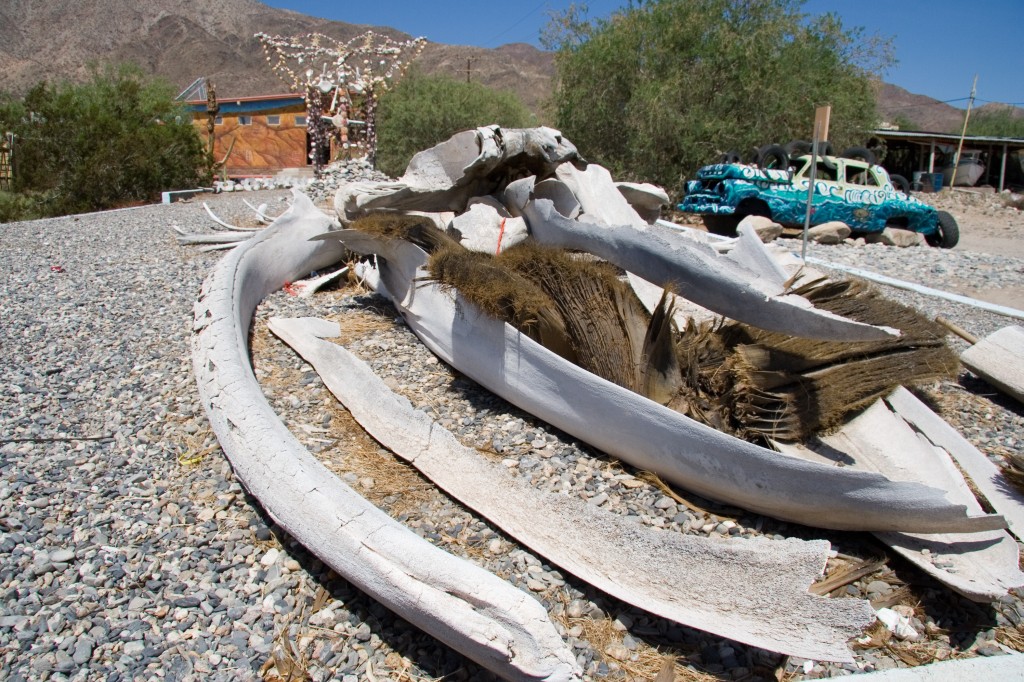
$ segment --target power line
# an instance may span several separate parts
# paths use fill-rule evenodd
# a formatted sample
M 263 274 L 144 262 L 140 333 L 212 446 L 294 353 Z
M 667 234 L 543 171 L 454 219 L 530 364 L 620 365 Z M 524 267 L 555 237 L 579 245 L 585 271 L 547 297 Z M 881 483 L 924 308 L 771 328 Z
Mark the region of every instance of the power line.
M 888 109 L 899 109 L 923 107 L 930 106 L 941 103 L 946 104 L 950 104 L 954 102 L 964 101 L 970 99 L 967 97 L 963 97 L 949 100 L 938 101 L 916 104 L 902 105 L 898 107 L 891 107 Z
M 483 43 L 485 45 L 489 45 L 494 41 L 503 36 L 526 20 L 547 4 L 547 0 L 544 0 L 517 21 L 507 26 L 504 30 L 493 36 Z

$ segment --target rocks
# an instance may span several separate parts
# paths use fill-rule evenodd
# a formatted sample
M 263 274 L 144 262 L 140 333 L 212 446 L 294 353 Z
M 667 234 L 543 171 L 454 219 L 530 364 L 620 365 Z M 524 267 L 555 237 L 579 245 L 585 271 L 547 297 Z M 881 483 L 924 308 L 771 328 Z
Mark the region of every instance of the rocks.
M 838 244 L 851 235 L 851 229 L 844 223 L 836 221 L 831 221 L 808 228 L 808 241 L 820 244 Z
M 919 246 L 927 246 L 924 235 L 914 231 L 890 227 L 886 227 L 882 232 L 874 233 L 870 233 L 863 236 L 866 243 L 878 243 L 890 246 L 902 247 Z
M 256 679 L 283 634 L 307 655 L 313 680 L 371 679 L 414 678 L 489 679 L 479 668 L 387 612 L 293 544 L 246 495 L 223 460 L 197 402 L 188 355 L 191 312 L 201 279 L 218 256 L 181 249 L 165 236 L 171 222 L 198 232 L 208 224 L 200 205 L 175 204 L 3 226 L 2 264 L 13 286 L 0 288 L 5 337 L 0 349 L 4 372 L 0 377 L 0 676 L 4 679 Z M 298 436 L 366 495 L 429 540 L 480 563 L 532 595 L 566 623 L 564 636 L 591 678 L 622 676 L 626 662 L 656 646 L 679 652 L 696 668 L 770 679 L 782 657 L 693 631 L 611 601 L 518 546 L 413 476 L 396 492 L 385 454 L 371 443 L 354 447 L 322 388 L 290 352 L 260 335 L 259 321 L 269 314 L 376 315 L 377 331 L 349 346 L 418 406 L 444 420 L 460 438 L 486 450 L 499 442 L 510 469 L 542 488 L 582 499 L 670 532 L 786 538 L 786 524 L 693 500 L 703 511 L 686 507 L 630 472 L 476 388 L 427 352 L 376 298 L 329 291 L 307 300 L 274 293 L 256 316 L 254 365 L 277 410 Z M 943 288 L 966 282 L 1004 288 L 1020 284 L 1021 260 L 954 249 L 890 249 L 879 244 L 861 247 L 812 245 L 810 254 Z M 918 581 L 910 568 L 867 576 L 851 586 L 859 597 L 897 598 L 902 577 L 925 607 L 903 616 L 937 652 L 1002 653 L 987 631 L 968 632 L 980 608 Z M 966 376 L 929 392 L 949 420 L 994 459 L 1024 443 L 1024 418 L 988 395 L 987 386 Z M 984 335 L 1006 324 L 1007 319 L 907 292 L 887 290 L 885 294 Z M 254 191 L 208 197 L 219 217 L 238 225 L 253 217 L 243 198 L 277 216 L 286 206 L 286 191 Z M 817 677 L 907 665 L 878 647 L 858 650 L 853 668 L 813 662 L 809 669 Z M 976 620 L 1014 625 L 1024 620 L 1024 606 L 1014 594 Z M 828 536 L 842 553 L 871 559 L 874 546 L 859 547 L 856 533 Z M 370 172 L 357 162 L 329 169 L 315 190 L 328 194 L 331 178 Z M 614 631 L 614 642 L 589 641 L 592 625 Z
M 771 243 L 783 234 L 783 227 L 769 218 L 761 216 L 747 215 L 740 221 L 740 225 L 748 225 L 752 227 L 764 243 Z

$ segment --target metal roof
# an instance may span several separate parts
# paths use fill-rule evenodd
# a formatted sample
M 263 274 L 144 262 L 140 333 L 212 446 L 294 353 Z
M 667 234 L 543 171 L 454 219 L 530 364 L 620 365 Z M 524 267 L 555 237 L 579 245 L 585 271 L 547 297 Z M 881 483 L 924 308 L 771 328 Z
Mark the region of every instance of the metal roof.
M 940 140 L 954 142 L 959 142 L 960 134 L 919 131 L 907 131 L 884 129 L 872 130 L 872 134 L 880 137 L 927 141 L 934 140 Z M 966 135 L 963 139 L 967 142 L 1007 145 L 1013 147 L 1024 147 L 1024 138 Z

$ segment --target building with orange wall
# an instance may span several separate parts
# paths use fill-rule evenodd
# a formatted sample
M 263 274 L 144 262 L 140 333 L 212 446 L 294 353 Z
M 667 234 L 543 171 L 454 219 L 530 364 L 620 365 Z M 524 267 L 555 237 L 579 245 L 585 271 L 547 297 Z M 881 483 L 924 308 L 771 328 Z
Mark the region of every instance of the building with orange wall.
M 301 168 L 312 165 L 308 153 L 309 147 L 305 100 L 301 94 L 279 94 L 263 96 L 219 99 L 213 134 L 214 140 L 213 155 L 216 162 L 224 161 L 223 170 L 228 177 L 248 177 L 273 175 L 286 168 Z M 186 99 L 186 101 L 202 139 L 208 140 L 208 120 L 207 99 Z

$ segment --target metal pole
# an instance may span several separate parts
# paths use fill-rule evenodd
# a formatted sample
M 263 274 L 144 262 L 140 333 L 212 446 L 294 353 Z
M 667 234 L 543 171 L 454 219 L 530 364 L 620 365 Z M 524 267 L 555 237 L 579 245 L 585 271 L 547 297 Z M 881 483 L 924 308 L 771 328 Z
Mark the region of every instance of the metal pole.
M 813 210 L 812 206 L 814 190 L 816 179 L 817 156 L 816 151 L 819 145 L 820 131 L 819 123 L 816 119 L 813 133 L 811 155 L 811 166 L 810 171 L 807 204 L 802 240 L 801 260 L 806 261 L 806 253 L 811 215 Z
M 1004 142 L 1001 164 L 1001 168 L 999 186 L 999 192 L 1003 192 L 1005 185 L 1006 166 L 1008 151 L 1008 144 Z

